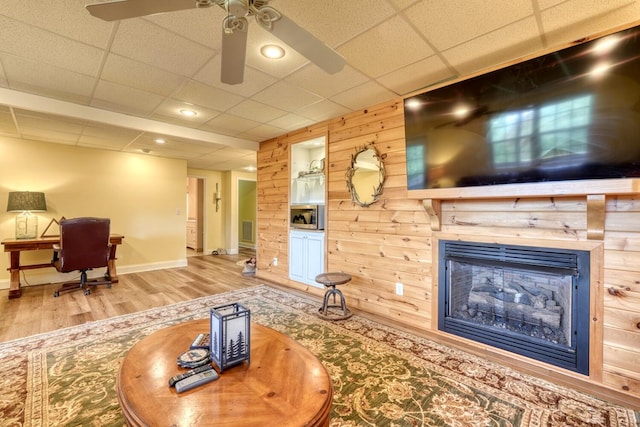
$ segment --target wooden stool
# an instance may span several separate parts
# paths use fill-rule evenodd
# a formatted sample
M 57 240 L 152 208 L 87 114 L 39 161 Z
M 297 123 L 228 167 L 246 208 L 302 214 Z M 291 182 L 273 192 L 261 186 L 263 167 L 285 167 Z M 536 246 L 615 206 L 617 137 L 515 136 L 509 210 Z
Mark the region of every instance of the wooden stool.
M 322 284 L 327 288 L 322 307 L 319 309 L 318 314 L 321 318 L 328 320 L 341 320 L 346 319 L 352 316 L 352 314 L 346 306 L 346 304 L 344 296 L 340 290 L 336 289 L 336 285 L 340 285 L 348 282 L 352 279 L 350 275 L 342 272 L 329 272 L 316 275 L 315 281 Z M 333 304 L 329 303 L 330 297 L 333 297 Z M 339 310 L 329 311 L 330 308 L 340 309 Z M 339 304 L 335 301 L 339 297 Z

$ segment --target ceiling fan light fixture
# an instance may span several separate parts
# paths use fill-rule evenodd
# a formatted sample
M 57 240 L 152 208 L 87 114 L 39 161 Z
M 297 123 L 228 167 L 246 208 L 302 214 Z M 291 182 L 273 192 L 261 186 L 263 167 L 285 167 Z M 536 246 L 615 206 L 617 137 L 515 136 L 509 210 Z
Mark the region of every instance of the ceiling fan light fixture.
M 265 57 L 271 59 L 279 59 L 285 56 L 285 50 L 281 47 L 277 45 L 273 44 L 263 45 L 260 50 L 261 54 Z

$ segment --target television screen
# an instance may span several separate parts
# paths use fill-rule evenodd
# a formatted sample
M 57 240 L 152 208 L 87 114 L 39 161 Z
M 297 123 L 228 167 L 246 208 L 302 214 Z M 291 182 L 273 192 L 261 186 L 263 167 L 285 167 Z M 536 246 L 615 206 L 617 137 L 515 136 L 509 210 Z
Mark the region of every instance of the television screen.
M 424 93 L 404 100 L 408 190 L 503 184 L 569 180 L 640 177 L 640 27 L 635 27 Z

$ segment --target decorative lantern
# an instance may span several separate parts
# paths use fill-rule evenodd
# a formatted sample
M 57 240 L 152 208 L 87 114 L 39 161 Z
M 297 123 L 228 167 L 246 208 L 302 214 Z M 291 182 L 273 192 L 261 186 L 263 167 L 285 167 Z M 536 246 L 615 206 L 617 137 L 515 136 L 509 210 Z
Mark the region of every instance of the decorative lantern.
M 215 307 L 211 309 L 210 353 L 212 361 L 218 366 L 220 373 L 228 368 L 241 363 L 245 360 L 249 363 L 250 357 L 250 310 L 237 303 Z

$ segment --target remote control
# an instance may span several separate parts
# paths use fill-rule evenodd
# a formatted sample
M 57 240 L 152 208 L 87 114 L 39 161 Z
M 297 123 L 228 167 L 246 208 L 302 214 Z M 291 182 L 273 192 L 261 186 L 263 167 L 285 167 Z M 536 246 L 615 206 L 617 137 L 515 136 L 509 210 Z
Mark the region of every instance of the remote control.
M 219 377 L 217 373 L 214 369 L 211 369 L 206 371 L 193 375 L 179 381 L 175 385 L 175 390 L 179 393 L 189 390 L 198 386 L 209 382 L 215 380 Z
M 169 379 L 169 386 L 174 387 L 177 382 L 184 379 L 194 375 L 214 368 L 209 364 L 203 365 L 190 370 L 178 375 L 174 376 Z

